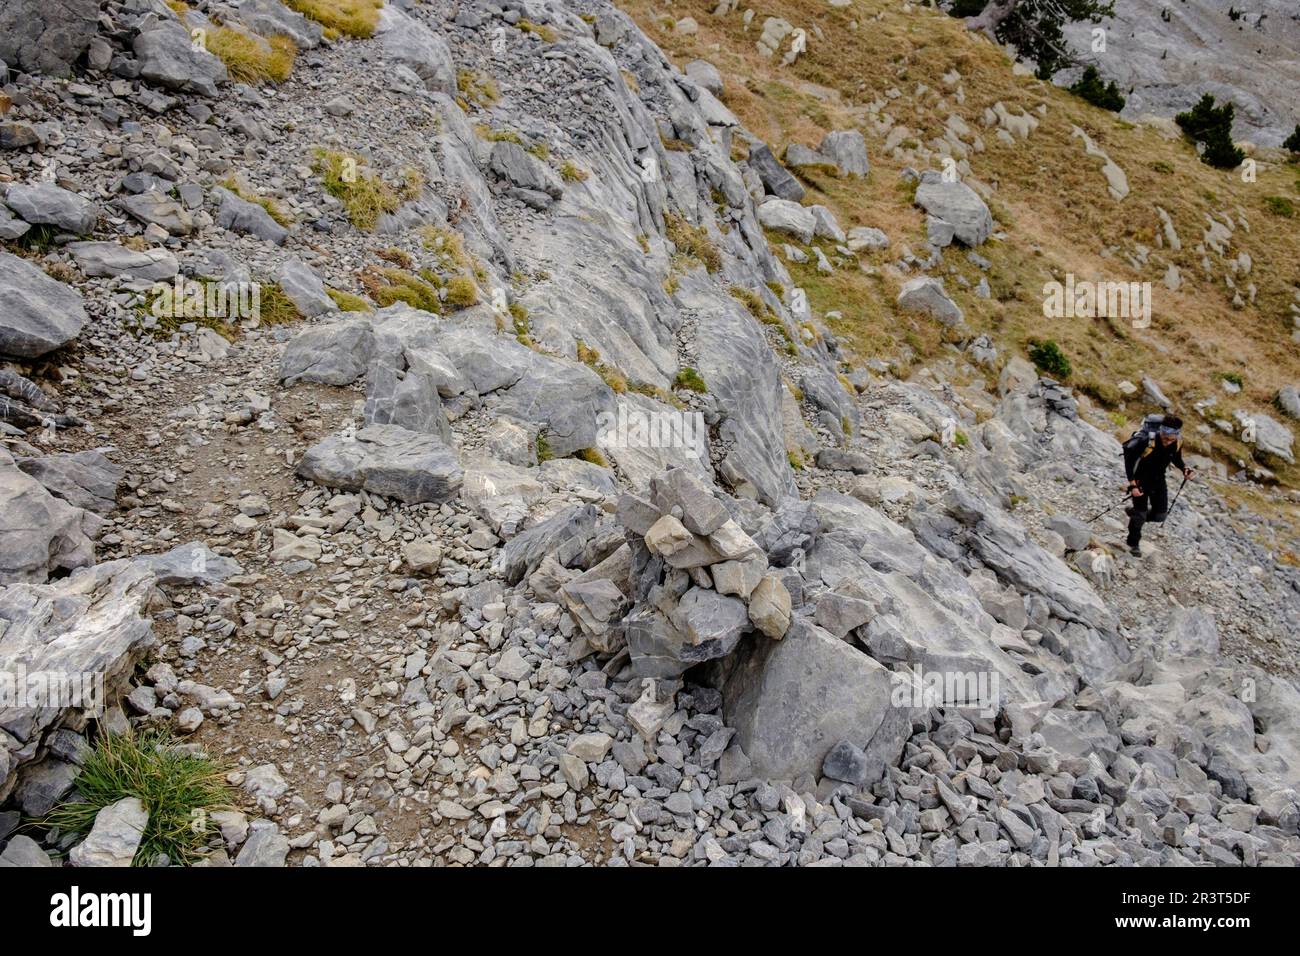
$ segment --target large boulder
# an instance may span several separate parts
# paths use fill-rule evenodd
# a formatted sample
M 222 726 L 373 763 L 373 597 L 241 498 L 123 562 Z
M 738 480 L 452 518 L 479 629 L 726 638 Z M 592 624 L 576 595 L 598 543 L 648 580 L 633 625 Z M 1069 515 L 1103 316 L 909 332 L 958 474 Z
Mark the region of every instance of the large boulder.
M 752 763 L 754 775 L 769 779 L 791 780 L 807 774 L 819 777 L 827 754 L 843 740 L 864 751 L 869 765 L 862 782 L 868 785 L 883 776 L 885 767 L 895 763 L 910 732 L 910 708 L 893 706 L 891 672 L 870 657 L 813 624 L 794 624 L 781 641 L 759 640 L 745 643 L 722 687 L 726 723 L 737 729 L 736 740 Z
M 141 78 L 173 91 L 194 93 L 208 97 L 216 97 L 218 85 L 228 79 L 227 69 L 220 59 L 194 44 L 188 31 L 177 20 L 161 23 L 139 34 L 133 42 L 133 49 L 139 63 Z
M 10 838 L 3 853 L 0 853 L 0 868 L 30 868 L 34 867 L 47 868 L 54 866 L 49 855 L 44 851 L 39 843 L 24 835 L 19 834 Z
M 1255 413 L 1250 417 L 1254 420 L 1256 449 L 1264 455 L 1278 459 L 1289 465 L 1295 462 L 1293 449 L 1294 443 L 1294 434 L 1289 428 L 1270 416 L 1262 413 Z
M 0 60 L 24 72 L 66 76 L 71 73 L 72 67 L 85 51 L 96 34 L 100 3 L 96 0 L 6 0 L 0 7 Z
M 156 225 L 175 236 L 186 236 L 194 231 L 194 218 L 183 204 L 173 199 L 159 188 L 153 188 L 141 193 L 117 198 L 116 204 L 129 215 L 146 225 Z
M 204 586 L 222 583 L 228 578 L 241 572 L 242 568 L 235 559 L 219 555 L 201 542 L 192 541 L 175 546 L 166 552 L 138 556 L 135 561 L 149 569 L 160 587 L 175 586 Z
M 88 320 L 80 293 L 69 286 L 50 277 L 29 262 L 7 252 L 0 252 L 0 355 L 34 359 L 62 346 L 76 337 Z
M 149 814 L 138 797 L 126 797 L 105 807 L 98 812 L 91 830 L 84 841 L 70 851 L 69 860 L 74 867 L 131 867 L 149 819 Z
M 778 198 L 769 198 L 758 207 L 758 220 L 765 228 L 795 236 L 800 242 L 807 243 L 811 241 L 817 228 L 817 220 L 813 213 L 796 202 Z
M 961 309 L 947 294 L 942 280 L 926 276 L 918 276 L 907 281 L 902 286 L 897 300 L 900 307 L 909 311 L 920 312 L 929 315 L 949 327 L 958 327 L 964 322 L 964 315 Z
M 449 445 L 452 441 L 451 430 L 438 393 L 438 380 L 432 372 L 422 368 L 409 366 L 403 356 L 397 356 L 395 361 L 374 361 L 367 374 L 367 395 L 363 418 L 368 425 L 398 425 L 409 430 L 436 434 Z
M 782 425 L 782 369 L 757 322 L 739 302 L 704 279 L 702 269 L 695 274 L 683 277 L 676 296 L 684 307 L 710 316 L 710 321 L 700 324 L 697 342 L 698 370 L 722 419 L 716 430 L 727 449 L 717 471 L 735 494 L 771 505 L 794 493 L 794 481 Z
M 938 172 L 928 171 L 923 175 L 915 196 L 915 202 L 935 218 L 951 226 L 956 239 L 971 247 L 978 246 L 988 239 L 993 230 L 993 220 L 988 207 L 975 191 L 961 181 L 945 181 Z
M 632 488 L 644 489 L 652 477 L 672 466 L 690 469 L 705 481 L 712 481 L 708 452 L 708 434 L 702 413 L 682 412 L 648 397 L 628 391 L 615 396 L 616 410 L 606 419 L 598 438 L 600 450 L 619 470 Z M 670 440 L 662 440 L 667 433 Z
M 1276 397 L 1276 402 L 1280 409 L 1288 416 L 1294 419 L 1300 419 L 1300 389 L 1295 385 L 1285 385 L 1279 391 Z
M 599 522 L 600 513 L 592 504 L 571 506 L 515 537 L 508 542 L 496 559 L 494 567 L 508 583 L 515 584 L 540 565 L 549 555 L 562 566 L 568 566 L 575 560 L 595 533 Z
M 263 206 L 243 199 L 223 187 L 217 187 L 213 192 L 213 196 L 219 204 L 215 219 L 217 225 L 240 234 L 247 234 L 279 245 L 283 243 L 288 235 L 288 229 L 278 223 Z
M 43 583 L 50 573 L 67 571 L 94 563 L 94 547 L 90 537 L 102 523 L 101 519 L 52 495 L 39 481 L 19 470 L 7 453 L 0 452 L 0 584 L 15 582 Z
M 825 161 L 835 166 L 842 175 L 866 176 L 870 169 L 864 137 L 858 130 L 843 130 L 826 133 L 817 151 Z
M 638 606 L 623 620 L 621 628 L 627 644 L 633 674 L 644 677 L 676 679 L 693 666 L 729 655 L 752 629 L 744 600 L 695 586 L 688 590 L 668 613 L 647 604 Z
M 544 429 L 546 446 L 557 458 L 597 446 L 602 413 L 614 412 L 614 393 L 594 371 L 582 364 L 541 354 L 517 342 L 513 337 L 491 334 L 479 326 L 465 325 L 447 327 L 435 339 L 436 346 L 453 364 L 470 388 L 481 396 L 490 397 L 490 405 L 495 412 L 521 421 L 535 423 Z
M 856 625 L 855 637 L 879 663 L 968 675 L 978 683 L 982 676 L 987 693 L 979 703 L 997 706 L 992 700 L 1013 701 L 1026 699 L 1033 693 L 1028 676 L 995 642 L 998 627 L 969 581 L 946 562 L 933 560 L 914 534 L 864 502 L 826 489 L 810 505 L 820 531 L 807 552 L 808 579 L 832 589 L 818 600 L 818 622 L 838 635 Z
M 376 347 L 374 331 L 370 321 L 362 319 L 350 319 L 306 328 L 287 343 L 282 354 L 279 375 L 282 382 L 288 386 L 302 381 L 340 386 L 349 385 L 365 374 L 374 356 Z
M 264 37 L 287 36 L 301 49 L 310 49 L 320 45 L 324 31 L 320 24 L 290 9 L 278 0 L 243 0 L 238 11 L 240 20 L 251 30 Z
M 99 209 L 95 204 L 81 196 L 51 183 L 19 184 L 11 186 L 5 196 L 5 204 L 25 221 L 33 225 L 44 225 L 78 235 L 88 234 L 93 230 L 99 215 Z
M 39 481 L 50 493 L 76 507 L 104 515 L 115 509 L 118 488 L 125 476 L 124 469 L 109 460 L 101 449 L 75 453 L 59 453 L 37 458 L 17 458 L 16 463 L 23 472 Z
M 533 506 L 545 497 L 547 491 L 539 480 L 535 469 L 513 465 L 491 458 L 483 458 L 467 464 L 460 499 L 491 525 L 493 531 L 507 538 L 513 536 Z M 510 423 L 505 423 L 507 427 L 518 430 L 520 443 L 528 443 L 531 450 L 531 439 L 526 430 Z
M 346 491 L 364 491 L 396 498 L 407 503 L 442 502 L 454 497 L 460 488 L 464 475 L 454 453 L 437 435 L 414 432 L 396 425 L 372 425 L 359 430 L 354 435 L 342 434 L 331 436 L 308 449 L 296 470 L 300 477 L 325 486 Z
M 750 146 L 747 164 L 756 172 L 768 193 L 781 199 L 797 203 L 804 198 L 806 191 L 796 178 L 780 163 L 767 145 L 762 143 L 755 143 Z
M 456 74 L 450 50 L 444 38 L 423 24 L 408 16 L 392 5 L 385 5 L 380 12 L 378 29 L 385 57 L 394 63 L 409 67 L 423 82 L 428 90 L 456 96 L 457 85 Z
M 696 59 L 687 63 L 683 68 L 683 72 L 700 87 L 716 97 L 723 94 L 723 79 L 716 66 L 706 60 Z
M 49 584 L 14 584 L 0 590 L 0 672 L 64 675 L 67 693 L 39 702 L 37 706 L 0 707 L 0 768 L 0 799 L 1 803 L 27 775 L 60 778 L 61 766 L 51 760 L 49 773 L 37 773 L 46 738 L 64 724 L 79 726 L 87 716 L 96 717 L 125 693 L 136 665 L 155 641 L 146 611 L 155 582 L 148 569 L 128 561 L 112 561 L 75 572 L 69 577 Z M 61 781 L 56 786 L 39 788 L 52 793 L 67 786 Z M 6 739 L 16 742 L 14 749 L 6 752 Z
M 325 313 L 338 311 L 338 306 L 328 294 L 323 281 L 305 262 L 295 256 L 289 258 L 282 266 L 277 276 L 278 283 L 287 296 L 304 318 L 312 318 Z
M 490 156 L 490 167 L 493 172 L 518 188 L 544 194 L 557 200 L 562 195 L 563 189 L 560 179 L 548 166 L 524 150 L 519 144 L 507 141 L 501 141 L 493 144 Z
M 694 586 L 683 595 L 672 615 L 673 623 L 695 649 L 699 659 L 721 657 L 730 652 L 744 635 L 750 631 L 746 602 L 737 597 L 724 595 L 712 590 Z M 707 648 L 707 656 L 700 652 Z
M 7 206 L 0 205 L 0 240 L 12 241 L 20 238 L 28 233 L 31 228 L 30 224 L 14 216 Z M 6 138 L 7 127 L 0 124 L 0 149 L 11 148 Z
M 1103 634 L 1121 661 L 1129 658 L 1127 646 L 1118 633 L 1114 616 L 1085 579 L 1073 571 L 1060 559 L 1032 541 L 1024 527 L 1010 515 L 964 489 L 953 489 L 942 499 L 945 510 L 964 530 L 964 542 L 985 565 L 996 573 L 1001 580 L 1023 592 L 1036 593 L 1046 601 L 1052 613 L 1064 621 L 1078 623 Z

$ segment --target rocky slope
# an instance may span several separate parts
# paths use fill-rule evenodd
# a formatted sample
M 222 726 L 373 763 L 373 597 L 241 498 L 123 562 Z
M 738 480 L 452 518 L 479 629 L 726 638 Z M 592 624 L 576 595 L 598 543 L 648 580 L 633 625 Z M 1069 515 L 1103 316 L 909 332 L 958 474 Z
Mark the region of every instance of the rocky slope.
M 1195 0 L 1157 5 L 1131 0 L 1117 0 L 1114 16 L 1096 24 L 1073 24 L 1064 30 L 1067 43 L 1084 62 L 1095 63 L 1104 76 L 1115 80 L 1128 97 L 1124 115 L 1137 116 L 1148 112 L 1167 117 L 1191 107 L 1206 91 L 1237 104 L 1234 136 L 1275 147 L 1291 134 L 1300 118 L 1294 112 L 1300 89 L 1300 12 L 1288 0 L 1257 0 L 1239 5 L 1229 0 Z M 1105 52 L 1094 52 L 1092 29 L 1099 27 L 1108 32 Z
M 1082 415 L 1077 398 L 983 336 L 964 336 L 907 381 L 838 340 L 792 278 L 786 263 L 826 256 L 814 238 L 861 251 L 879 232 L 799 201 L 799 183 L 721 101 L 707 63 L 680 72 L 627 16 L 605 3 L 398 3 L 379 9 L 371 36 L 340 36 L 269 0 L 181 9 L 143 0 L 60 6 L 60 44 L 16 50 L 1 138 L 10 253 L 0 256 L 6 447 L 0 466 L 0 671 L 103 673 L 108 706 L 101 715 L 79 703 L 0 709 L 0 838 L 5 862 L 123 863 L 141 810 L 127 801 L 104 812 L 90 837 L 10 835 L 22 815 L 39 818 L 71 791 L 89 739 L 132 726 L 165 726 L 227 763 L 241 805 L 215 814 L 209 865 L 1293 865 L 1300 856 L 1300 695 L 1294 683 L 1300 577 L 1261 543 L 1268 523 L 1195 483 L 1139 562 L 1117 547 L 1117 513 L 1083 525 L 1114 498 L 1119 445 Z M 931 267 L 989 239 L 994 219 L 975 190 L 926 170 L 909 173 L 929 220 Z M 246 86 L 186 30 L 290 37 L 297 59 L 281 83 Z M 253 314 L 158 317 L 150 303 L 176 278 L 252 284 L 262 304 Z M 808 150 L 851 183 L 872 166 L 862 133 L 844 128 Z M 961 314 L 937 277 L 909 280 L 898 305 L 956 326 Z M 615 420 L 695 421 L 703 440 L 644 443 L 606 429 Z M 979 694 L 926 696 L 927 675 L 972 682 Z

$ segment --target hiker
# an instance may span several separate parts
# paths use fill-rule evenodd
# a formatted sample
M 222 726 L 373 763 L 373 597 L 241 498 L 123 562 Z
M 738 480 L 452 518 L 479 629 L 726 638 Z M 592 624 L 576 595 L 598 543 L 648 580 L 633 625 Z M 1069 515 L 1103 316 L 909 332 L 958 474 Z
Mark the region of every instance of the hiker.
M 1163 522 L 1168 511 L 1168 490 L 1164 473 L 1171 463 L 1181 470 L 1185 480 L 1191 480 L 1194 472 L 1184 464 L 1181 454 L 1181 419 L 1173 415 L 1149 416 L 1142 428 L 1123 444 L 1123 454 L 1131 504 L 1126 510 L 1130 517 L 1127 544 L 1133 556 L 1141 556 L 1140 543 L 1143 525 L 1148 521 Z

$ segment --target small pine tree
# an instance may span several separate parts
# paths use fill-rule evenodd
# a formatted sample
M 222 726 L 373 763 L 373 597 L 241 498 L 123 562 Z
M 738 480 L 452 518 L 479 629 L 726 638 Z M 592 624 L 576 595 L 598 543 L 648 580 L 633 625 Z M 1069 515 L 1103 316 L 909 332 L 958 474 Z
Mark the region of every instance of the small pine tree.
M 1218 127 L 1210 133 L 1205 141 L 1205 148 L 1201 155 L 1202 161 L 1214 167 L 1222 169 L 1236 169 L 1244 160 L 1244 152 L 1235 146 L 1228 131 Z
M 1073 64 L 1074 58 L 1065 41 L 1063 27 L 1070 23 L 1086 21 L 1096 23 L 1114 15 L 1114 0 L 951 0 L 948 6 L 949 15 L 968 19 L 967 29 L 981 29 L 1001 43 L 1011 43 L 1023 56 L 1037 63 L 1037 76 L 1044 81 L 1063 68 Z
M 1080 80 L 1069 88 L 1072 92 L 1088 102 L 1101 108 L 1115 112 L 1122 110 L 1126 101 L 1114 81 L 1104 84 L 1097 69 L 1093 66 L 1088 66 Z
M 1300 124 L 1297 124 L 1294 131 L 1290 135 L 1282 144 L 1283 147 L 1293 153 L 1300 154 Z
M 1071 373 L 1072 367 L 1070 362 L 1054 339 L 1043 342 L 1031 340 L 1028 353 L 1031 360 L 1037 368 L 1058 380 L 1065 380 Z
M 1234 168 L 1243 162 L 1244 153 L 1232 143 L 1231 132 L 1235 111 L 1234 103 L 1229 102 L 1217 107 L 1213 95 L 1206 92 L 1191 110 L 1176 115 L 1175 120 L 1189 140 L 1203 144 L 1202 161 L 1217 168 Z
M 1234 109 L 1231 103 L 1222 108 L 1216 108 L 1213 94 L 1205 93 L 1191 110 L 1177 114 L 1175 120 L 1186 136 L 1193 141 L 1203 141 L 1206 134 L 1219 121 L 1222 111 L 1226 108 L 1230 120 Z

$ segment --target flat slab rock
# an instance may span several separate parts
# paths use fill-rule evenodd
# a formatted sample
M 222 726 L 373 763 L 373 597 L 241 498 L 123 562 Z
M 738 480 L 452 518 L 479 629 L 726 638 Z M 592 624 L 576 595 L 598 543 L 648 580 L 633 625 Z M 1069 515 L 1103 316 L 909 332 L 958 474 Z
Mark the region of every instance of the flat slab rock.
M 299 477 L 329 487 L 347 491 L 362 490 L 395 498 L 408 503 L 441 502 L 451 499 L 459 493 L 464 474 L 453 450 L 436 435 L 416 432 L 394 425 L 372 425 L 351 434 L 343 433 L 329 437 L 308 449 L 296 470 Z
M 15 460 L 20 470 L 39 481 L 50 493 L 79 508 L 104 515 L 115 509 L 117 490 L 125 475 L 123 468 L 108 459 L 101 449 L 75 453 L 58 453 L 38 458 L 19 458 Z

